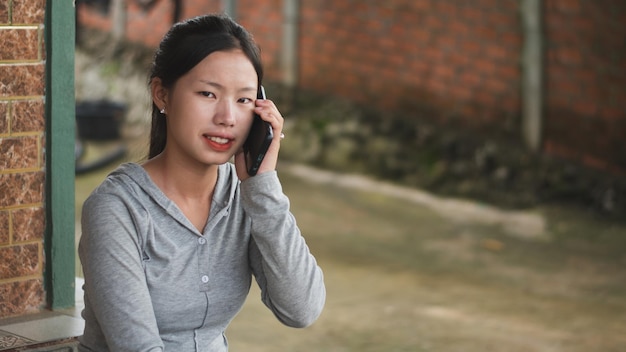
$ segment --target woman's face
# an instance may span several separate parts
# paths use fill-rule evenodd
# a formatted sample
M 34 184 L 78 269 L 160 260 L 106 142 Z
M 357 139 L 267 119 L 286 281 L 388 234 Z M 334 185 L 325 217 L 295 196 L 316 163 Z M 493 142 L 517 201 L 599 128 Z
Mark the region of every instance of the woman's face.
M 166 109 L 167 127 L 167 142 L 165 151 L 175 156 L 208 165 L 222 164 L 226 162 L 242 147 L 251 125 L 257 92 L 257 74 L 251 62 L 241 50 L 213 52 L 183 76 L 166 92 L 164 100 Z

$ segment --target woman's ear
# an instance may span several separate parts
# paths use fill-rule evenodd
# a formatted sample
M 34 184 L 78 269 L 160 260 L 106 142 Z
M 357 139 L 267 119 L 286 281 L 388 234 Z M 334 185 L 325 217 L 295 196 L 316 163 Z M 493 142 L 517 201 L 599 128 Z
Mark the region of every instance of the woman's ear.
M 168 90 L 164 87 L 160 78 L 155 76 L 150 83 L 151 97 L 154 104 L 161 110 L 167 108 L 167 96 Z

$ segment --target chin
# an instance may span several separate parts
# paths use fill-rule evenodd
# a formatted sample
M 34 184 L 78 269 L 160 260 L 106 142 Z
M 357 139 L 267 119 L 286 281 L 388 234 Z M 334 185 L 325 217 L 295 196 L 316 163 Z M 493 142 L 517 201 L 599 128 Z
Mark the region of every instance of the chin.
M 233 158 L 233 157 L 229 155 L 230 156 L 226 156 L 219 158 L 209 158 L 202 160 L 201 158 L 200 162 L 207 166 L 220 165 L 222 165 L 234 159 Z

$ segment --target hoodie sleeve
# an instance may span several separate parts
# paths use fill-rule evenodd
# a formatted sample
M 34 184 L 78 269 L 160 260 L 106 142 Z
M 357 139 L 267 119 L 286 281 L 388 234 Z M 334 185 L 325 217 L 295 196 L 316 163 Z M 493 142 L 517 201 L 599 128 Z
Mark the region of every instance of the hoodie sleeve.
M 305 327 L 311 325 L 320 315 L 324 305 L 326 294 L 322 270 L 309 250 L 292 214 L 289 209 L 289 200 L 283 192 L 276 171 L 256 175 L 241 183 L 241 196 L 244 209 L 251 219 L 251 241 L 249 252 L 252 270 L 261 289 L 263 303 L 268 306 L 282 323 L 292 327 Z

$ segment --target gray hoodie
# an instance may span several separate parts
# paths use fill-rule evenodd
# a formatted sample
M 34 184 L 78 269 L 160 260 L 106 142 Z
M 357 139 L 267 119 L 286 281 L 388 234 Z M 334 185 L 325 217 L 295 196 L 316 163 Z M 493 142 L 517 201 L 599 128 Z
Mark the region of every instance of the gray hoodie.
M 208 222 L 202 234 L 195 228 L 182 212 L 151 180 L 141 165 L 127 162 L 110 174 L 85 202 L 82 213 L 82 234 L 78 250 L 85 276 L 84 295 L 85 308 L 82 314 L 86 322 L 84 334 L 80 339 L 79 351 L 228 351 L 228 345 L 224 333 L 228 325 L 241 308 L 249 291 L 253 274 L 261 290 L 262 300 L 281 322 L 291 327 L 304 327 L 313 323 L 321 313 L 325 300 L 325 289 L 322 272 L 308 248 L 289 209 L 289 199 L 284 195 L 276 172 L 263 173 L 240 183 L 232 163 L 220 165 Z

